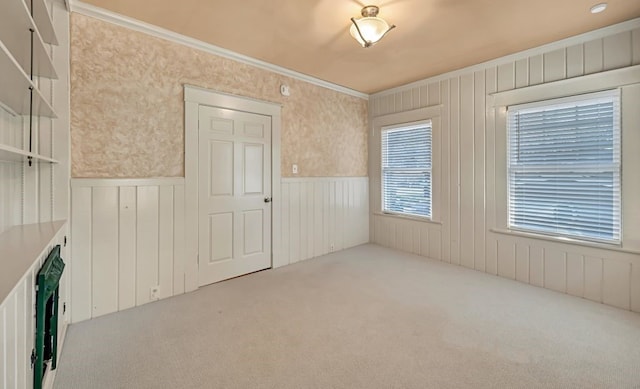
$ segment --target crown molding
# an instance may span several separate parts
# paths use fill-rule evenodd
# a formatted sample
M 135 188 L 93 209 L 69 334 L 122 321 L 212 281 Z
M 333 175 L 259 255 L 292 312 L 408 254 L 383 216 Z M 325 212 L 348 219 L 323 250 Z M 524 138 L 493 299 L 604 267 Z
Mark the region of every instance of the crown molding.
M 640 27 L 640 17 L 623 22 L 601 28 L 536 47 L 497 58 L 477 64 L 444 73 L 391 88 L 370 94 L 370 99 L 377 98 L 427 84 L 437 82 L 456 77 L 472 72 L 485 69 L 489 67 L 497 66 L 533 56 L 587 42 L 593 40 L 632 30 Z
M 166 40 L 249 65 L 325 88 L 348 95 L 367 100 L 369 99 L 369 95 L 358 91 L 323 80 L 260 60 L 228 50 L 212 44 L 208 43 L 147 23 L 88 4 L 81 1 L 73 0 L 68 0 L 70 7 L 70 11 L 104 21 Z

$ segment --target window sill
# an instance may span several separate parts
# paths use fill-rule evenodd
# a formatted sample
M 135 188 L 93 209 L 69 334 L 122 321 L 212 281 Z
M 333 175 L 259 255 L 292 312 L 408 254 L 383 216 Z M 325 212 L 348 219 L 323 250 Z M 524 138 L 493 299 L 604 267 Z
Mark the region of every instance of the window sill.
M 393 218 L 410 221 L 424 222 L 425 223 L 442 226 L 442 222 L 432 220 L 424 217 L 404 215 L 391 213 L 379 212 L 372 212 L 376 216 L 381 216 Z
M 568 238 L 562 237 L 557 237 L 548 235 L 505 229 L 490 228 L 490 231 L 498 234 L 522 237 L 549 241 L 553 242 L 594 248 L 599 249 L 614 251 L 631 254 L 640 255 L 640 250 L 630 249 L 623 248 L 621 245 L 592 242 Z

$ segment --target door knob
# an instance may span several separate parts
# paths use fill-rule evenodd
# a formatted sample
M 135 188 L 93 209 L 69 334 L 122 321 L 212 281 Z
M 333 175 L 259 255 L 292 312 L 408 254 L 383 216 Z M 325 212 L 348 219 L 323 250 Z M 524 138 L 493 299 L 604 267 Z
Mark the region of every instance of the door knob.
M 264 200 L 265 203 L 268 203 L 272 201 L 272 198 L 270 197 L 265 197 Z

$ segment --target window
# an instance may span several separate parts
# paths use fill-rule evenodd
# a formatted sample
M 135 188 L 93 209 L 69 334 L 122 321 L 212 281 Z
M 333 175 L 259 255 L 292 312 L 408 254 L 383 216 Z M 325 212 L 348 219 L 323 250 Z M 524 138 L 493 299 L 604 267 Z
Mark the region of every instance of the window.
M 382 163 L 382 212 L 430 218 L 432 217 L 432 125 L 430 121 L 407 125 L 383 128 L 381 133 Z
M 618 90 L 509 107 L 507 112 L 508 144 L 508 220 L 510 228 L 550 234 L 558 236 L 615 243 L 620 242 L 621 231 L 620 210 L 620 177 L 621 173 L 620 152 L 620 100 Z

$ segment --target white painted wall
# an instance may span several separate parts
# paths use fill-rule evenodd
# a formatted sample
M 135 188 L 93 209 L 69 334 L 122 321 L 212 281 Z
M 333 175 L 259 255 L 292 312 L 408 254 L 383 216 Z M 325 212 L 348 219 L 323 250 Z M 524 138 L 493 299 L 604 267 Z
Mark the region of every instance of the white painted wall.
M 159 178 L 155 179 L 72 179 L 72 191 L 71 244 L 74 262 L 71 274 L 73 303 L 72 321 L 77 322 L 151 302 L 150 288 L 158 286 L 160 299 L 190 291 L 185 279 L 198 279 L 191 266 L 186 263 L 185 241 L 185 184 L 183 178 Z M 282 258 L 273 263 L 288 264 L 331 252 L 331 244 L 337 250 L 368 242 L 368 178 L 357 177 L 352 178 L 315 178 L 283 179 L 281 186 L 281 201 L 282 229 Z
M 434 156 L 434 168 L 441 174 L 440 185 L 433 190 L 440 199 L 438 223 L 427 223 L 379 214 L 379 153 L 375 152 L 379 138 L 371 136 L 370 152 L 371 196 L 371 239 L 378 244 L 416 253 L 436 259 L 622 308 L 640 312 L 640 255 L 630 252 L 551 241 L 543 239 L 494 232 L 498 227 L 496 219 L 500 198 L 496 190 L 496 174 L 500 174 L 499 154 L 495 148 L 505 146 L 497 142 L 496 114 L 492 102 L 491 94 L 632 66 L 640 64 L 640 19 L 631 21 L 539 48 L 371 95 L 369 105 L 372 124 L 383 121 L 391 115 L 402 117 L 425 107 L 437 107 L 441 125 L 439 140 L 433 147 L 441 152 Z M 635 202 L 640 193 L 625 193 L 624 203 Z M 625 218 L 640 218 L 634 208 L 629 208 Z

